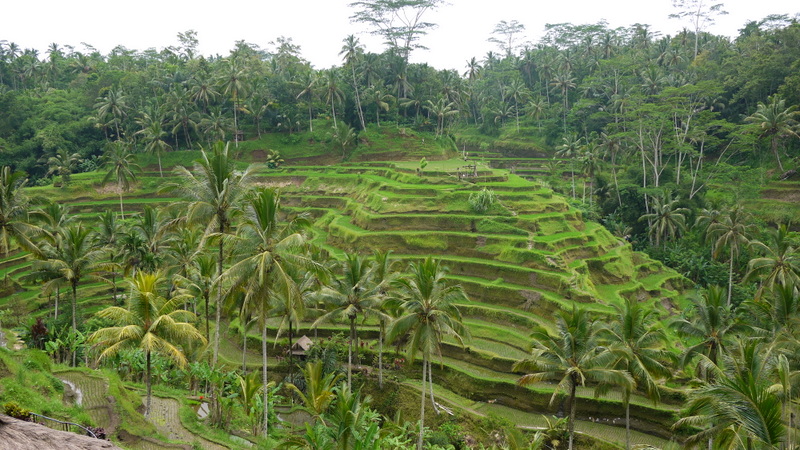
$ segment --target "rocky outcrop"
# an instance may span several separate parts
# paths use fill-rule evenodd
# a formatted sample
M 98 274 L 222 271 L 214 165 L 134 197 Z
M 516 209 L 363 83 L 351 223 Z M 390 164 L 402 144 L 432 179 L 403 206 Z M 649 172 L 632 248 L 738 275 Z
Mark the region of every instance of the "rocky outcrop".
M 111 442 L 69 432 L 55 430 L 40 424 L 20 420 L 0 414 L 0 448 L 12 450 L 80 450 L 121 449 Z

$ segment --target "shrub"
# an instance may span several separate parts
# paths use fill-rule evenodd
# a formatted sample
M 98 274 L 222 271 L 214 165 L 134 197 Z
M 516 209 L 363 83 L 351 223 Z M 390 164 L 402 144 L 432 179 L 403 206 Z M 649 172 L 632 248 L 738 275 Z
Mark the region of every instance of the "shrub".
M 470 206 L 475 213 L 482 214 L 488 211 L 493 206 L 496 201 L 496 196 L 493 190 L 484 188 L 481 192 L 471 194 L 468 201 Z
M 31 417 L 31 412 L 28 410 L 21 407 L 15 402 L 9 402 L 4 404 L 4 413 L 9 416 L 18 419 L 22 420 L 29 421 Z

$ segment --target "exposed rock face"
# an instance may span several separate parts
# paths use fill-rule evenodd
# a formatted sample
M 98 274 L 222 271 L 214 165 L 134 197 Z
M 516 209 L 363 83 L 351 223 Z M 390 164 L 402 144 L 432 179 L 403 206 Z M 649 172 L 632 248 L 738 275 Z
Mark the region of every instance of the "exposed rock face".
M 24 421 L 0 414 L 0 449 L 17 450 L 84 450 L 121 449 L 110 442 L 69 432 L 55 430 L 39 424 Z

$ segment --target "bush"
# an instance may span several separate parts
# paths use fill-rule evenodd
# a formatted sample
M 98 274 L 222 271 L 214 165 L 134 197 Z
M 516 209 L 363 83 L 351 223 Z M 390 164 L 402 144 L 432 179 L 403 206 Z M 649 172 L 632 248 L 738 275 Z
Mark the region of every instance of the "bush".
M 481 192 L 471 194 L 468 201 L 470 206 L 475 213 L 482 214 L 488 211 L 493 206 L 496 201 L 496 196 L 493 190 L 484 188 Z
M 31 412 L 28 410 L 21 407 L 15 402 L 9 402 L 4 404 L 4 413 L 9 416 L 17 419 L 22 420 L 29 421 L 31 417 Z

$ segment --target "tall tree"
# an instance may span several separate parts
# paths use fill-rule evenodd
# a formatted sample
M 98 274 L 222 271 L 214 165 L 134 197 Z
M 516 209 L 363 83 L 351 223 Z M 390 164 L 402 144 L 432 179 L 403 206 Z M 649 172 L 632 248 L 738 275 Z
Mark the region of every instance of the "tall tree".
M 188 364 L 182 348 L 190 348 L 198 344 L 205 345 L 206 340 L 193 324 L 195 317 L 191 312 L 178 308 L 184 301 L 181 295 L 170 295 L 166 277 L 159 273 L 147 273 L 141 270 L 130 281 L 130 294 L 126 308 L 114 306 L 101 310 L 97 315 L 112 322 L 114 326 L 100 329 L 90 336 L 89 341 L 102 348 L 100 359 L 111 357 L 126 349 L 140 349 L 145 352 L 146 370 L 145 375 L 146 393 L 145 416 L 149 416 L 151 409 L 152 386 L 151 379 L 151 357 L 154 352 L 173 360 L 182 368 Z
M 113 179 L 116 182 L 119 195 L 120 207 L 120 217 L 124 219 L 123 193 L 129 191 L 132 182 L 136 182 L 136 173 L 142 170 L 135 161 L 135 155 L 131 152 L 129 143 L 124 141 L 117 141 L 109 144 L 103 156 L 103 165 L 108 171 L 104 177 L 102 182 L 105 184 Z
M 567 395 L 568 430 L 569 434 L 568 449 L 573 450 L 576 407 L 577 386 L 583 386 L 588 381 L 609 385 L 618 385 L 629 391 L 633 389 L 633 379 L 625 370 L 610 368 L 615 359 L 613 353 L 600 351 L 593 321 L 586 309 L 573 306 L 572 312 L 561 311 L 556 318 L 556 335 L 551 334 L 547 328 L 541 326 L 534 328 L 531 337 L 533 338 L 531 358 L 521 360 L 514 364 L 512 371 L 530 372 L 519 379 L 517 383 L 524 386 L 547 380 L 557 381 L 557 385 L 551 398 L 551 406 L 560 396 Z
M 445 0 L 371 0 L 351 2 L 349 6 L 356 9 L 355 14 L 349 18 L 353 21 L 363 23 L 373 28 L 372 33 L 380 36 L 394 49 L 402 56 L 406 67 L 412 50 L 425 47 L 418 42 L 430 30 L 435 28 L 436 24 L 424 21 L 423 17 L 430 11 L 436 10 L 440 6 L 445 4 Z
M 610 349 L 618 358 L 616 367 L 629 373 L 635 382 L 656 405 L 660 399 L 659 380 L 666 380 L 672 375 L 667 363 L 674 358 L 667 348 L 668 339 L 663 329 L 658 326 L 655 310 L 645 308 L 638 300 L 626 298 L 623 305 L 614 305 L 615 314 L 610 325 L 602 329 L 601 334 L 611 345 Z M 626 411 L 626 449 L 630 449 L 630 398 L 633 390 L 625 389 L 623 399 Z
M 682 19 L 688 18 L 694 28 L 695 41 L 694 44 L 694 58 L 697 58 L 699 46 L 699 34 L 708 27 L 714 24 L 716 20 L 714 16 L 721 15 L 726 15 L 729 13 L 724 10 L 724 4 L 710 2 L 706 0 L 673 0 L 673 6 L 680 11 L 669 15 L 670 18 Z
M 332 286 L 323 288 L 320 293 L 321 300 L 328 304 L 332 305 L 332 309 L 318 318 L 312 326 L 316 328 L 320 323 L 342 319 L 349 320 L 350 334 L 348 352 L 348 359 L 347 378 L 348 388 L 352 389 L 352 375 L 353 355 L 355 354 L 357 360 L 358 338 L 356 320 L 360 317 L 365 318 L 369 316 L 376 316 L 379 320 L 383 318 L 379 308 L 380 296 L 379 286 L 373 280 L 371 266 L 366 258 L 357 254 L 349 253 L 341 264 L 341 277 L 334 279 Z
M 30 223 L 28 216 L 28 199 L 23 190 L 28 181 L 23 172 L 13 172 L 9 166 L 3 166 L 0 170 L 0 250 L 6 257 L 11 249 L 11 240 L 15 241 L 20 247 L 35 254 L 41 253 L 32 239 L 42 233 L 42 229 Z
M 350 66 L 351 70 L 353 87 L 356 99 L 356 107 L 362 130 L 366 129 L 359 91 L 359 84 L 356 75 L 356 66 L 360 58 L 363 54 L 363 49 L 360 45 L 358 38 L 351 34 L 344 39 L 344 43 L 338 55 L 343 56 L 346 66 Z
M 735 260 L 742 248 L 749 244 L 751 236 L 754 230 L 754 226 L 749 223 L 749 216 L 740 205 L 733 208 L 716 223 L 709 226 L 708 231 L 708 235 L 715 240 L 713 246 L 713 255 L 716 257 L 721 253 L 723 249 L 728 248 L 729 252 L 729 269 L 728 292 L 727 303 L 731 304 L 733 285 L 733 273 Z
M 418 352 L 422 352 L 422 380 L 420 422 L 417 449 L 422 450 L 423 442 L 425 407 L 426 379 L 430 381 L 431 397 L 433 404 L 433 384 L 431 372 L 431 358 L 433 354 L 441 354 L 441 345 L 445 336 L 451 336 L 461 343 L 469 336 L 468 330 L 463 324 L 460 312 L 455 303 L 466 300 L 466 296 L 460 286 L 447 284 L 447 271 L 438 260 L 429 257 L 424 260 L 409 266 L 410 276 L 398 279 L 394 284 L 398 288 L 397 296 L 402 302 L 403 314 L 393 322 L 387 331 L 387 342 L 390 343 L 403 336 L 410 335 L 408 342 L 409 355 L 412 360 Z
M 263 384 L 267 386 L 267 320 L 274 312 L 276 296 L 292 302 L 300 296 L 297 285 L 290 272 L 290 266 L 323 274 L 322 268 L 302 251 L 306 240 L 301 230 L 309 225 L 305 219 L 298 217 L 288 222 L 281 222 L 280 217 L 280 196 L 275 190 L 263 188 L 252 192 L 245 197 L 244 219 L 236 238 L 236 248 L 243 257 L 235 263 L 225 272 L 231 291 L 242 290 L 244 294 L 243 306 L 250 315 L 257 318 L 262 332 L 262 356 Z M 266 436 L 268 430 L 268 390 L 264 389 L 264 431 Z M 289 316 L 289 320 L 296 323 L 299 319 L 296 308 Z
M 254 166 L 249 166 L 243 171 L 237 170 L 234 159 L 229 150 L 229 144 L 217 142 L 211 150 L 210 155 L 205 149 L 201 150 L 201 159 L 196 161 L 191 171 L 182 166 L 175 167 L 174 171 L 181 180 L 181 185 L 168 187 L 171 189 L 178 188 L 189 200 L 187 215 L 189 222 L 205 223 L 206 237 L 214 237 L 217 241 L 217 306 L 215 314 L 215 325 L 212 366 L 216 366 L 218 358 L 222 301 L 222 276 L 225 259 L 224 242 L 232 227 L 232 217 L 247 190 L 254 171 Z
M 769 136 L 771 149 L 775 157 L 781 172 L 784 172 L 784 168 L 780 159 L 778 148 L 779 140 L 785 137 L 800 137 L 795 129 L 797 122 L 796 117 L 800 116 L 800 111 L 796 111 L 796 104 L 787 108 L 785 105 L 785 100 L 776 95 L 770 97 L 768 104 L 759 102 L 755 113 L 745 119 L 747 121 L 757 124 L 761 131 L 761 137 Z

